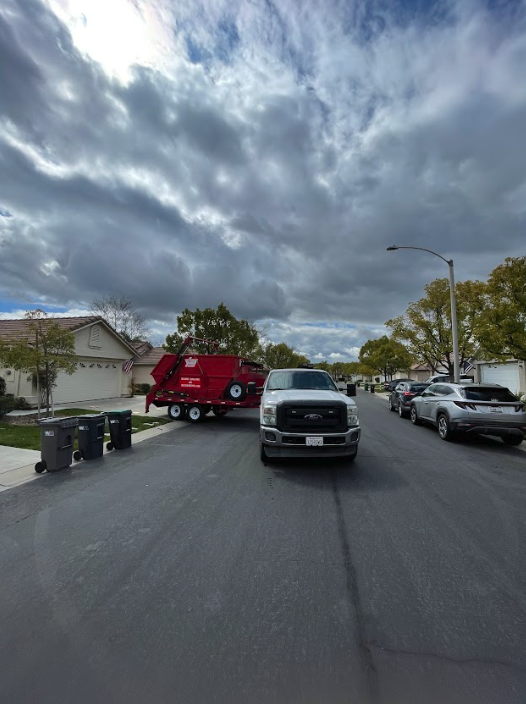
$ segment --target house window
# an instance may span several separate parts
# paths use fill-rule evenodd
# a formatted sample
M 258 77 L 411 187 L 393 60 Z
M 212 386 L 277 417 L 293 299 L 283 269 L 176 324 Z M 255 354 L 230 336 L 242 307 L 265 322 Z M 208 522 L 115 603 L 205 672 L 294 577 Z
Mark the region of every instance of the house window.
M 100 348 L 101 346 L 101 342 L 100 325 L 94 325 L 90 329 L 89 347 Z

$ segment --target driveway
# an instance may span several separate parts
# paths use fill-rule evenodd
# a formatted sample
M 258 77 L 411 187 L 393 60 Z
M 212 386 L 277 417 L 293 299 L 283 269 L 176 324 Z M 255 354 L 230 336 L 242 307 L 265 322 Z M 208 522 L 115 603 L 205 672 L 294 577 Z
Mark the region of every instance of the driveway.
M 61 404 L 56 406 L 56 410 L 68 408 L 78 408 L 91 409 L 103 411 L 107 411 L 115 409 L 120 410 L 125 410 L 130 409 L 135 413 L 145 415 L 145 396 L 135 396 L 130 398 L 117 397 L 119 398 Z M 156 408 L 153 404 L 150 408 L 149 413 L 152 417 L 166 417 L 166 408 Z
M 208 418 L 199 425 L 177 423 L 178 430 L 148 440 L 130 449 L 0 494 L 0 701 L 21 703 L 130 704 L 250 704 L 524 704 L 526 688 L 526 517 L 526 467 L 522 451 L 485 441 L 443 442 L 434 429 L 411 426 L 365 392 L 357 396 L 363 433 L 357 460 L 352 466 L 340 461 L 282 462 L 266 466 L 259 461 L 257 411 L 234 412 L 225 419 Z

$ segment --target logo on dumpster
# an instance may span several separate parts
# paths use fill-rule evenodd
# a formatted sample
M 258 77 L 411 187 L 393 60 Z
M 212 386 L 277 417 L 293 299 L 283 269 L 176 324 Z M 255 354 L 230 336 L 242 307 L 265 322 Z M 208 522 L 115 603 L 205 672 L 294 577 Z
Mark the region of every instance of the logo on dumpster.
M 79 425 L 78 430 L 81 431 L 85 431 L 89 430 L 89 426 L 85 425 Z
M 185 366 L 191 368 L 195 367 L 197 364 L 198 359 L 188 358 L 185 362 Z
M 112 424 L 119 423 L 119 420 L 117 419 L 113 420 L 110 420 L 111 425 Z
M 45 430 L 44 432 L 44 436 L 47 437 L 53 437 L 55 434 L 53 430 Z
M 181 377 L 181 388 L 201 388 L 201 377 Z

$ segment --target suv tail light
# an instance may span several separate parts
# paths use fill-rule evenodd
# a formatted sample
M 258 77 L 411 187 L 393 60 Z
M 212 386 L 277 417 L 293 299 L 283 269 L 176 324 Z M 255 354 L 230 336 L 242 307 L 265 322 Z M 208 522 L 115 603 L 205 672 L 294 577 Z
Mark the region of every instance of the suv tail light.
M 405 391 L 403 394 L 404 397 L 411 397 L 415 395 L 415 394 L 411 392 Z
M 467 410 L 465 409 L 473 410 L 477 410 L 476 406 L 474 404 L 466 402 L 454 401 L 455 405 L 456 405 L 462 409 Z

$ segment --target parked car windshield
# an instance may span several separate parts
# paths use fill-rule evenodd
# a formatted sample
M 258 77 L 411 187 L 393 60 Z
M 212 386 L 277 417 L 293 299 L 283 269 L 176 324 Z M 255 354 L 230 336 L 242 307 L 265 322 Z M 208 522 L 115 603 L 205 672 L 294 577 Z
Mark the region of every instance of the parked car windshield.
M 338 391 L 330 376 L 324 372 L 296 371 L 275 371 L 270 374 L 267 387 L 268 390 L 289 389 L 308 389 Z
M 492 401 L 509 402 L 518 401 L 517 397 L 504 387 L 488 387 L 486 388 L 468 388 L 464 389 L 464 397 L 469 400 L 482 401 Z
M 429 383 L 423 383 L 419 384 L 410 384 L 409 387 L 410 391 L 415 393 L 419 393 L 429 387 Z

